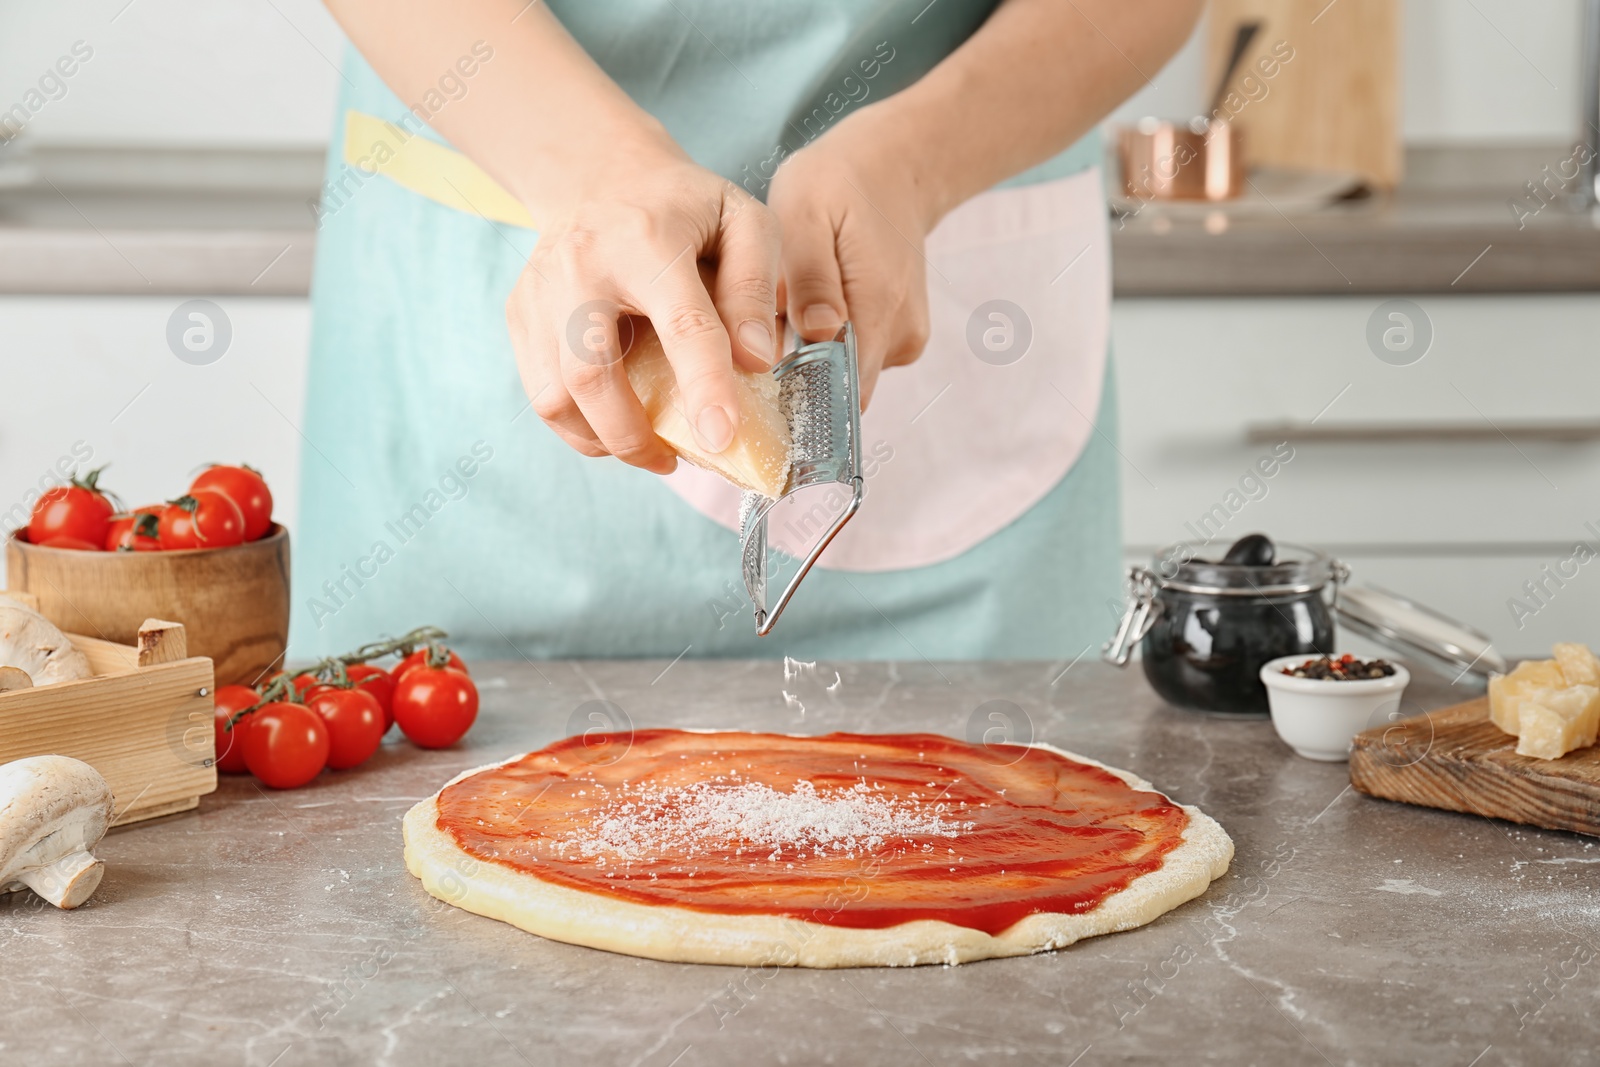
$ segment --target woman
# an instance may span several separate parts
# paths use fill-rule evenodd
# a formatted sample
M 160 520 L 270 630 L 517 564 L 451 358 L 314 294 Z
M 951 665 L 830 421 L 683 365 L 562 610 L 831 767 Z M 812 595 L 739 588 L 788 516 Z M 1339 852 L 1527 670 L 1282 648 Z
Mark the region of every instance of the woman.
M 329 0 L 361 56 L 346 63 L 341 123 L 321 209 L 296 587 L 296 652 L 321 653 L 430 621 L 486 655 L 552 656 L 792 655 L 801 658 L 1072 657 L 1104 636 L 1118 588 L 1119 535 L 1113 393 L 1107 368 L 1108 248 L 1094 124 L 1156 71 L 1191 31 L 1198 0 L 933 0 L 804 0 L 781 4 L 705 0 L 416 0 Z M 830 337 L 847 318 L 859 332 L 867 500 L 766 639 L 758 639 L 739 576 L 735 489 L 676 460 L 652 432 L 619 364 L 582 357 L 583 329 L 622 312 L 648 317 L 660 335 L 703 449 L 722 451 L 739 427 L 732 367 L 763 368 L 782 355 L 784 326 L 809 341 Z M 801 548 L 815 523 L 801 514 L 774 523 L 777 544 Z M 413 134 L 428 160 L 371 176 Z M 355 131 L 387 129 L 364 154 Z

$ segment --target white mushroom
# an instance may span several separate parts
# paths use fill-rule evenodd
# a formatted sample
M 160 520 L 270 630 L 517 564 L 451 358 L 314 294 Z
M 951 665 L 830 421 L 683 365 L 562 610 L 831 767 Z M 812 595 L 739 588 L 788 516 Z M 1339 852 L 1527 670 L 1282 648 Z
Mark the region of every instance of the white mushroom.
M 87 659 L 58 628 L 42 615 L 11 598 L 0 595 L 0 663 L 17 667 L 26 672 L 36 687 L 90 677 L 92 673 Z
M 0 893 L 28 888 L 57 907 L 68 909 L 81 905 L 93 894 L 103 875 L 104 864 L 91 853 L 108 829 L 113 813 L 113 795 L 104 778 L 87 763 L 57 754 L 24 758 L 0 766 Z

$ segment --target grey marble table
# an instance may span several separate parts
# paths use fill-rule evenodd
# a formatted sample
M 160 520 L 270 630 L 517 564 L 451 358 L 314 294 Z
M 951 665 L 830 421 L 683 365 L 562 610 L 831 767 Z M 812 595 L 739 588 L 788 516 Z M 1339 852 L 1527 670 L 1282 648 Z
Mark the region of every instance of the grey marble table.
M 821 668 L 786 684 L 781 663 L 481 663 L 485 706 L 476 729 L 458 749 L 426 753 L 392 739 L 366 767 L 280 793 L 231 777 L 197 811 L 113 832 L 100 849 L 109 871 L 89 906 L 62 914 L 22 892 L 0 901 L 0 1064 L 629 1064 L 1096 1064 L 1125 1063 L 1533 1065 L 1595 1063 L 1600 1042 L 1600 846 L 1585 838 L 1372 800 L 1348 790 L 1345 767 L 1297 759 L 1262 721 L 1199 716 L 1162 705 L 1137 674 L 1090 664 L 848 664 Z M 431 900 L 402 867 L 400 821 L 406 808 L 460 770 L 545 744 L 582 727 L 594 700 L 610 700 L 638 726 L 731 727 L 811 732 L 925 729 L 964 736 L 976 710 L 992 699 L 1014 702 L 1036 737 L 1142 774 L 1179 801 L 1201 805 L 1234 836 L 1234 869 L 1204 896 L 1146 927 L 1036 957 L 904 970 L 764 971 L 658 963 L 554 943 Z M 1425 707 L 1465 695 L 1420 681 L 1410 694 Z

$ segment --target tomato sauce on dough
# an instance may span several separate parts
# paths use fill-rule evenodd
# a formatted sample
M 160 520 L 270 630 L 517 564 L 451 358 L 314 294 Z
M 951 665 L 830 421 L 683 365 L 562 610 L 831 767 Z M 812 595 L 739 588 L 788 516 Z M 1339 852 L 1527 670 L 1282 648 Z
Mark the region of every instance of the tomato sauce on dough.
M 1157 792 L 1134 789 L 1112 773 L 1041 748 L 975 745 L 933 734 L 788 736 L 779 734 L 653 730 L 573 737 L 449 785 L 438 796 L 438 826 L 469 854 L 562 886 L 648 905 L 668 905 L 715 913 L 776 915 L 841 927 L 880 928 L 931 918 L 997 935 L 1030 913 L 1085 913 L 1163 863 L 1189 823 L 1184 810 Z

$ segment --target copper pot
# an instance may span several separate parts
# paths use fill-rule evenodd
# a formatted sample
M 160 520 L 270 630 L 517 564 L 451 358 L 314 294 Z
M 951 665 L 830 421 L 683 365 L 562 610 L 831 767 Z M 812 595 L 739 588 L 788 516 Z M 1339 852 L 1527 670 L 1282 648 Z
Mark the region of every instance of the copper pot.
M 1230 123 L 1198 117 L 1184 123 L 1147 118 L 1119 130 L 1119 156 L 1125 197 L 1136 200 L 1191 200 L 1222 201 L 1240 196 L 1246 183 L 1242 130 Z

